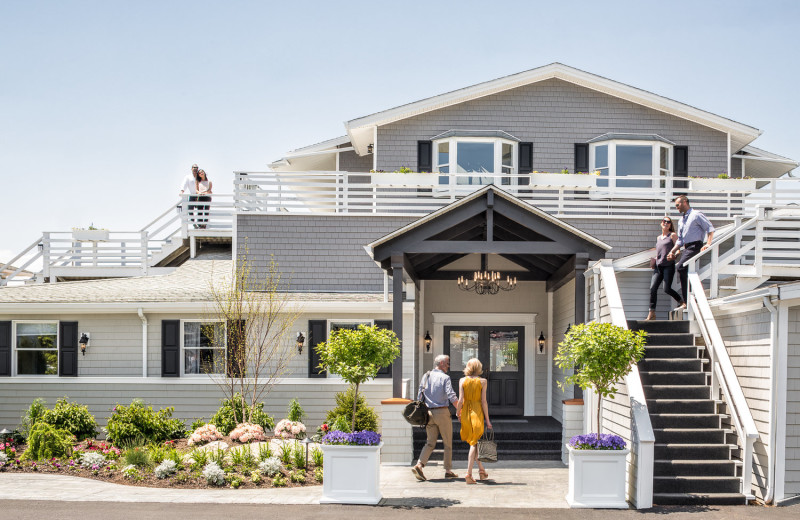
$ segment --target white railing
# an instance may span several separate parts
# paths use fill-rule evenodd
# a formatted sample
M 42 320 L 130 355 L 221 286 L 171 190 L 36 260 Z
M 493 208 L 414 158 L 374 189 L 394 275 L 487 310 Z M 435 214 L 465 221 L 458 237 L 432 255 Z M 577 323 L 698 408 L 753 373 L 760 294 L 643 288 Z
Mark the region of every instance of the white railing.
M 23 272 L 43 256 L 42 245 L 43 238 L 39 238 L 12 259 L 7 263 L 0 266 L 0 274 L 11 268 L 15 262 L 29 255 L 29 257 L 24 263 L 4 277 L 0 275 L 0 287 L 8 285 L 8 283 L 18 275 Z
M 786 204 L 800 200 L 800 179 L 769 179 L 753 181 L 729 181 L 723 191 L 693 188 L 694 179 L 655 179 L 650 176 L 630 176 L 619 182 L 646 184 L 639 187 L 619 187 L 597 186 L 608 179 L 591 175 L 562 174 L 499 175 L 491 174 L 428 174 L 368 173 L 316 171 L 312 172 L 236 172 L 234 181 L 236 208 L 240 211 L 263 213 L 273 212 L 402 215 L 424 215 L 472 193 L 482 185 L 492 184 L 558 217 L 605 218 L 611 216 L 618 218 L 656 217 L 674 213 L 673 198 L 678 193 L 685 193 L 690 197 L 693 206 L 701 209 L 709 218 L 732 219 L 739 215 L 754 215 L 758 204 Z
M 629 401 L 627 406 L 630 416 L 630 436 L 633 447 L 628 470 L 629 483 L 635 482 L 635 494 L 629 498 L 640 509 L 652 507 L 653 494 L 654 448 L 655 438 L 637 365 L 633 364 L 631 370 L 625 378 L 626 389 Z M 624 329 L 628 329 L 627 321 L 612 261 L 608 260 L 600 260 L 586 272 L 592 274 L 592 278 L 587 278 L 587 294 L 586 301 L 594 321 L 611 323 Z M 590 285 L 593 290 L 588 292 Z
M 742 461 L 743 465 L 741 492 L 749 499 L 754 499 L 750 486 L 752 476 L 754 443 L 758 436 L 758 431 L 721 335 L 707 300 L 702 282 L 697 273 L 689 273 L 690 289 L 688 307 L 700 329 L 706 344 L 712 366 L 711 379 L 712 398 L 716 399 L 721 390 L 730 409 L 735 429 L 743 447 Z

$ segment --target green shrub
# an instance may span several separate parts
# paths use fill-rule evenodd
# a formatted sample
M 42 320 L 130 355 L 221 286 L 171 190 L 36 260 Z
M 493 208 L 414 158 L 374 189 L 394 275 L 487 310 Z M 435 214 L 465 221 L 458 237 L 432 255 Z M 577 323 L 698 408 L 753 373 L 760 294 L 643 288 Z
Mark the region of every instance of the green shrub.
M 243 422 L 244 413 L 242 409 L 245 409 L 250 417 L 249 423 L 261 425 L 265 432 L 274 430 L 275 425 L 274 420 L 270 415 L 263 411 L 263 403 L 258 403 L 251 407 L 245 404 L 240 394 L 236 393 L 232 399 L 223 399 L 220 407 L 209 422 L 215 425 L 220 432 L 227 436 L 239 424 Z
M 209 461 L 209 455 L 207 450 L 201 449 L 196 449 L 191 452 L 191 457 L 194 461 L 192 464 L 192 469 L 200 469 L 204 468 Z
M 20 434 L 26 439 L 28 438 L 33 428 L 47 410 L 46 407 L 46 401 L 41 398 L 36 398 L 29 407 L 21 419 Z
M 199 428 L 207 424 L 207 422 L 201 418 L 202 419 L 196 419 L 191 423 L 190 430 L 188 431 L 193 432 Z
M 287 417 L 290 421 L 297 422 L 302 422 L 303 417 L 306 415 L 298 400 L 296 399 L 292 399 L 288 406 Z
M 97 424 L 95 419 L 89 411 L 87 406 L 72 402 L 68 402 L 67 398 L 63 398 L 58 400 L 55 406 L 52 410 L 44 410 L 40 418 L 40 420 L 54 426 L 59 429 L 65 430 L 76 436 L 79 441 L 95 437 L 97 434 Z
M 140 400 L 134 400 L 130 406 L 117 405 L 108 421 L 107 429 L 108 433 L 108 439 L 115 444 L 121 445 L 134 442 L 138 439 L 142 439 L 146 442 L 160 443 L 165 441 L 184 437 L 186 432 L 184 423 L 180 420 L 172 417 L 173 408 L 166 408 L 155 412 L 151 406 L 147 406 Z
M 311 449 L 311 455 L 314 466 L 321 467 L 323 466 L 323 459 L 324 459 L 322 450 L 316 447 Z
M 139 447 L 133 447 L 124 451 L 122 458 L 126 466 L 134 466 L 140 468 L 150 468 L 153 464 L 149 453 L 145 448 Z
M 292 454 L 292 462 L 295 468 L 305 469 L 306 465 L 306 458 L 305 451 L 303 445 L 296 443 Z
M 289 475 L 290 480 L 295 483 L 304 483 L 306 482 L 306 478 L 305 473 L 303 470 L 295 470 L 297 471 L 290 472 Z
M 21 458 L 25 460 L 47 460 L 53 458 L 64 458 L 70 456 L 72 452 L 72 447 L 75 440 L 74 436 L 68 432 L 57 428 L 39 420 L 30 431 L 28 439 L 28 446 Z
M 314 476 L 317 481 L 321 483 L 323 482 L 323 468 L 321 467 L 316 467 L 314 471 Z
M 330 425 L 331 431 L 339 431 L 343 432 L 350 433 L 350 422 L 344 415 L 336 416 Z
M 352 417 L 353 403 L 355 396 L 355 388 L 351 386 L 347 391 L 337 393 L 335 397 L 336 403 L 336 407 L 326 413 L 326 423 L 330 425 L 335 425 L 337 417 L 344 417 L 348 420 Z M 378 417 L 374 409 L 367 405 L 366 399 L 359 393 L 356 406 L 355 431 L 360 431 L 364 430 L 377 431 L 378 427 Z
M 285 487 L 287 482 L 285 476 L 284 478 L 281 474 L 277 474 L 273 479 L 272 483 L 274 487 Z

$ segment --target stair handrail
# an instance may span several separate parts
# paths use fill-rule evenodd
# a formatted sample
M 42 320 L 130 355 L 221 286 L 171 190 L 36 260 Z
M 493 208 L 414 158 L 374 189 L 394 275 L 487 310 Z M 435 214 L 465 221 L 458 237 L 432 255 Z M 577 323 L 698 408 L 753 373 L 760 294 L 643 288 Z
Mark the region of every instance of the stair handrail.
M 632 438 L 638 437 L 639 445 L 637 458 L 636 507 L 640 509 L 652 507 L 654 470 L 654 450 L 655 436 L 653 430 L 640 376 L 637 365 L 633 364 L 631 370 L 625 377 L 630 403 L 632 428 L 631 429 Z M 612 324 L 627 330 L 628 326 L 612 260 L 606 259 L 600 261 L 600 277 L 605 290 L 606 298 Z M 594 289 L 599 292 L 599 287 Z
M 717 386 L 723 391 L 731 410 L 735 427 L 744 447 L 741 492 L 750 499 L 755 498 L 748 486 L 752 477 L 752 461 L 755 441 L 759 436 L 757 428 L 719 330 L 705 294 L 701 279 L 695 271 L 689 274 L 690 289 L 688 306 L 691 313 L 699 327 L 708 349 L 712 365 L 712 398 L 715 398 Z
M 44 236 L 41 236 L 34 241 L 31 245 L 26 248 L 20 253 L 4 264 L 0 265 L 0 273 L 13 266 L 14 263 L 32 250 L 44 242 Z M 12 279 L 34 261 L 42 256 L 42 251 L 40 250 L 34 256 L 7 276 L 5 277 L 0 276 L 0 286 L 7 285 L 8 281 Z

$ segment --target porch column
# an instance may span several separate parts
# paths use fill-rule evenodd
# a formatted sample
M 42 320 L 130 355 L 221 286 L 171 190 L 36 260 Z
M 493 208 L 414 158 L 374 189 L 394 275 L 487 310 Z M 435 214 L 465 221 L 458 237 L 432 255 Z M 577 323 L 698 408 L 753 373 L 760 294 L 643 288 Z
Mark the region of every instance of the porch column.
M 402 362 L 403 340 L 403 266 L 404 264 L 402 255 L 392 255 L 391 260 L 393 295 L 393 311 L 392 328 L 394 332 L 400 340 L 400 354 L 392 364 L 393 398 L 402 398 Z
M 588 254 L 582 253 L 577 253 L 575 256 L 575 314 L 575 322 L 576 324 L 585 322 L 585 277 L 584 273 L 588 267 Z

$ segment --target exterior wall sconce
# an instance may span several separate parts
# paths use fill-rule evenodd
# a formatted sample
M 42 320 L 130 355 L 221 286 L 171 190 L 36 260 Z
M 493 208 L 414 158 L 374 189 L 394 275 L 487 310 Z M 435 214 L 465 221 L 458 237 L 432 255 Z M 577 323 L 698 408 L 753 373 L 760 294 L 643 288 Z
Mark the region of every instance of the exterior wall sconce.
M 296 343 L 298 351 L 298 354 L 302 354 L 303 346 L 304 346 L 305 338 L 302 332 L 298 332 L 297 334 Z
M 86 351 L 86 349 L 90 340 L 90 336 L 89 333 L 82 333 L 80 338 L 79 341 L 80 350 L 82 355 L 85 355 Z
M 432 343 L 432 339 L 428 331 L 427 330 L 424 338 L 424 342 L 426 350 L 426 352 L 430 352 L 431 345 Z
M 570 332 L 571 328 L 571 324 L 568 323 L 568 325 L 564 334 L 566 335 Z
M 373 144 L 369 144 L 367 147 L 367 150 L 369 154 L 372 154 L 374 150 L 374 146 Z
M 541 331 L 538 340 L 539 352 L 540 354 L 544 352 L 545 345 L 546 343 L 546 339 L 543 334 L 543 331 Z

